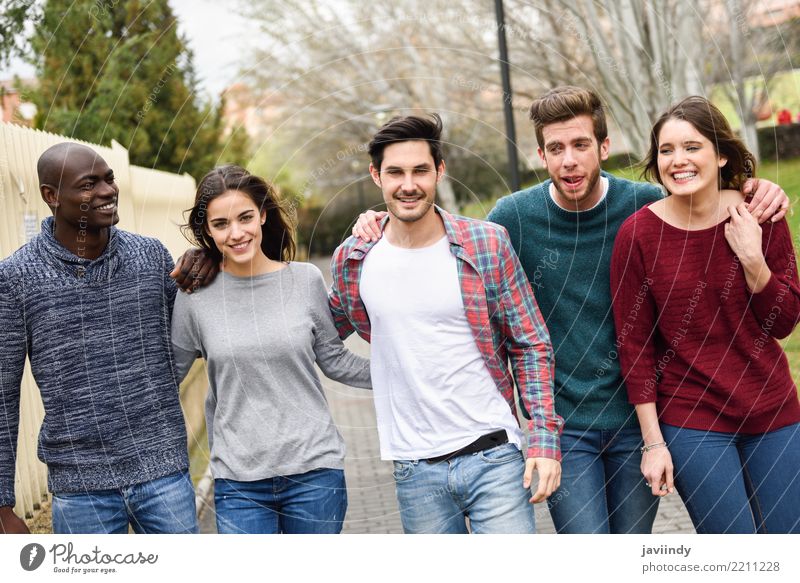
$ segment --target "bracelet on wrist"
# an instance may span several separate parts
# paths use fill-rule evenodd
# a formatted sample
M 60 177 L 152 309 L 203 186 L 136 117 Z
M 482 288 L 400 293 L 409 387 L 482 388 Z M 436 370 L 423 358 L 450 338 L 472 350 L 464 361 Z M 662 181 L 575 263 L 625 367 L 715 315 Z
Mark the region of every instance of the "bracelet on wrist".
M 659 448 L 662 447 L 667 447 L 667 443 L 665 442 L 659 442 L 661 443 L 657 443 L 646 445 L 642 447 L 641 446 L 640 452 L 643 454 L 653 449 Z

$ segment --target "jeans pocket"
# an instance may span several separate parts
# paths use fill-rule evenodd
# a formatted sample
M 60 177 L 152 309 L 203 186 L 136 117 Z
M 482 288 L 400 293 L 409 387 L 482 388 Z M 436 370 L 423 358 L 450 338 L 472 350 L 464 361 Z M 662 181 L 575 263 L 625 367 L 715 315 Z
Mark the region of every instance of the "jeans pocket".
M 413 474 L 415 462 L 409 461 L 393 461 L 393 476 L 396 482 L 401 482 L 410 478 Z
M 492 464 L 502 464 L 518 460 L 521 458 L 522 454 L 514 444 L 506 443 L 480 452 L 477 454 L 482 461 Z

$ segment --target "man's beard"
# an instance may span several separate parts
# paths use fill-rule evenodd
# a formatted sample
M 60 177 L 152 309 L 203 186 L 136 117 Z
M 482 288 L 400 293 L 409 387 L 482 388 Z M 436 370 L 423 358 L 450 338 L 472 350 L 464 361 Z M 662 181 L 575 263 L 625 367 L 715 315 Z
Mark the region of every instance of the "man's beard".
M 567 191 L 562 188 L 560 181 L 553 180 L 552 182 L 556 189 L 558 191 L 562 198 L 576 205 L 591 195 L 595 188 L 600 178 L 600 168 L 597 168 L 589 177 L 586 189 L 582 197 L 577 199 Z

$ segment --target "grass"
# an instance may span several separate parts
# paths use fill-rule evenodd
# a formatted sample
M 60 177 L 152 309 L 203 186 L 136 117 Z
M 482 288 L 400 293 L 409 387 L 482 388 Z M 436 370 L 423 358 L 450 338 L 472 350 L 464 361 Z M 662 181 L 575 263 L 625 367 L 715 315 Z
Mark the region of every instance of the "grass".
M 779 73 L 774 78 L 769 93 L 769 100 L 774 112 L 770 119 L 757 123 L 759 127 L 775 124 L 775 115 L 780 109 L 787 108 L 791 112 L 794 120 L 800 110 L 800 69 Z M 710 92 L 709 97 L 730 122 L 734 129 L 740 129 L 741 123 L 736 108 L 727 98 L 724 90 L 720 87 L 714 87 Z M 757 77 L 749 79 L 746 83 L 748 93 L 763 87 L 763 80 Z
M 766 162 L 757 167 L 757 175 L 762 178 L 773 181 L 781 186 L 791 199 L 792 207 L 796 209 L 800 201 L 800 157 L 776 162 Z M 800 326 L 789 337 L 781 342 L 787 354 L 793 378 L 800 385 Z M 461 209 L 462 214 L 475 218 L 485 218 L 498 199 L 492 199 L 487 201 L 473 202 Z M 786 217 L 795 241 L 800 241 L 800 210 L 796 210 Z M 628 168 L 612 171 L 615 175 L 632 180 L 639 180 L 639 172 L 635 169 Z
M 758 170 L 756 175 L 775 182 L 780 185 L 790 197 L 792 204 L 792 208 L 797 208 L 800 196 L 800 157 L 783 161 L 764 163 Z M 793 377 L 797 385 L 800 380 L 800 330 L 796 329 L 788 338 L 781 342 L 787 354 Z M 800 212 L 794 210 L 787 218 L 793 238 L 796 242 L 800 233 Z M 795 253 L 797 253 L 797 244 L 795 244 Z

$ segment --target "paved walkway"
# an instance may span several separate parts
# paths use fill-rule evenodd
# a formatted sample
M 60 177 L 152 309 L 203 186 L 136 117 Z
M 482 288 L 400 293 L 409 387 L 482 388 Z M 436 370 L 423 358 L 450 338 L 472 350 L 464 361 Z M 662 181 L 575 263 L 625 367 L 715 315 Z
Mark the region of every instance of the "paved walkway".
M 348 487 L 349 505 L 343 533 L 402 533 L 395 494 L 391 462 L 380 461 L 375 415 L 371 392 L 347 387 L 321 376 L 334 417 L 347 446 L 347 453 L 345 470 Z M 694 533 L 690 519 L 678 495 L 674 494 L 662 499 L 654 528 L 655 533 Z M 537 504 L 536 509 L 537 531 L 541 533 L 555 533 L 554 528 L 545 504 Z M 215 532 L 213 513 L 213 500 L 208 500 L 209 510 L 201 513 L 201 532 Z M 369 345 L 353 334 L 346 342 L 347 346 L 356 353 L 369 356 Z M 319 266 L 328 277 L 325 263 L 320 261 Z

